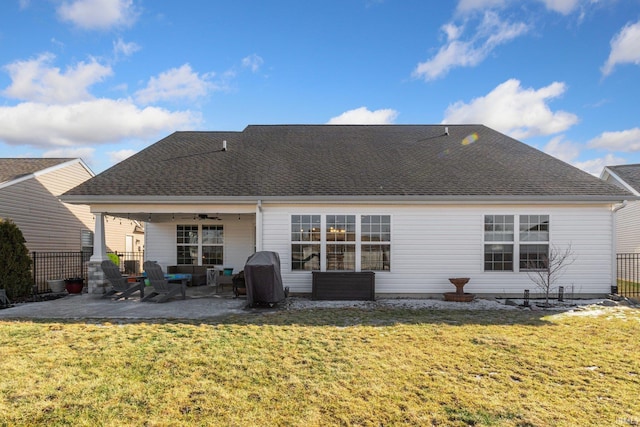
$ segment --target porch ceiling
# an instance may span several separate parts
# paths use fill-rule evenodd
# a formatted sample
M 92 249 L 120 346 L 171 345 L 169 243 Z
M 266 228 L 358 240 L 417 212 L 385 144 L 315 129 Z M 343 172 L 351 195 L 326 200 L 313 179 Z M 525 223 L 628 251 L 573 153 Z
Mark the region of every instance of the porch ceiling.
M 238 220 L 244 220 L 255 217 L 255 213 L 245 213 L 247 212 L 231 213 L 203 212 L 177 212 L 173 213 L 151 212 L 133 212 L 121 213 L 103 212 L 107 220 L 112 217 L 135 220 L 142 222 L 191 222 L 210 222 Z

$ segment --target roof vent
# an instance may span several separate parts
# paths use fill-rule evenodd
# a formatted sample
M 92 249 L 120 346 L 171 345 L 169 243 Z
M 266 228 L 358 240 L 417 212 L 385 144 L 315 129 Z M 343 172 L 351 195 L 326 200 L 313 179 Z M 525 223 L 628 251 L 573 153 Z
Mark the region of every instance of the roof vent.
M 227 151 L 227 141 L 225 140 L 223 140 L 223 144 L 222 151 Z
M 449 133 L 449 128 L 447 127 L 445 127 L 445 132 L 444 130 L 445 135 L 447 135 L 448 137 Z

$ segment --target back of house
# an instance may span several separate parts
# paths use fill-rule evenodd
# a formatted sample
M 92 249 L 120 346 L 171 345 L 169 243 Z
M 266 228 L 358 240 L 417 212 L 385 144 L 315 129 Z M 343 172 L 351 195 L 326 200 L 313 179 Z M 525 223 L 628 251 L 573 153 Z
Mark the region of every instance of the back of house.
M 176 132 L 64 194 L 65 202 L 89 204 L 98 217 L 134 218 L 146 222 L 145 258 L 159 262 L 163 268 L 188 265 L 203 268 L 232 268 L 236 273 L 242 270 L 247 258 L 256 251 L 274 251 L 280 255 L 283 283 L 294 293 L 311 294 L 313 272 L 349 272 L 374 271 L 377 296 L 435 296 L 453 290 L 449 277 L 469 277 L 465 291 L 483 295 L 522 295 L 525 289 L 537 292 L 531 274 L 545 266 L 550 253 L 570 248 L 572 260 L 555 286 L 563 286 L 566 294 L 587 296 L 605 295 L 615 282 L 614 211 L 621 202 L 634 197 L 628 190 L 616 187 L 518 141 L 482 125 L 274 125 L 248 127 L 240 132 Z

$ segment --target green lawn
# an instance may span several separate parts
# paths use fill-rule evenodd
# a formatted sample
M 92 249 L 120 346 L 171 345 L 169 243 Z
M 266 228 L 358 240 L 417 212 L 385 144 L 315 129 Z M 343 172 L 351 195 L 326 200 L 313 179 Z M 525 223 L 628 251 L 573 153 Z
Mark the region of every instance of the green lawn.
M 145 323 L 0 321 L 0 425 L 39 425 L 106 426 L 117 425 L 174 426 L 187 425 L 378 426 L 382 425 L 451 426 L 623 426 L 640 424 L 640 309 L 609 308 L 582 316 L 525 311 L 479 311 L 327 309 L 249 314 L 212 322 L 165 322 Z

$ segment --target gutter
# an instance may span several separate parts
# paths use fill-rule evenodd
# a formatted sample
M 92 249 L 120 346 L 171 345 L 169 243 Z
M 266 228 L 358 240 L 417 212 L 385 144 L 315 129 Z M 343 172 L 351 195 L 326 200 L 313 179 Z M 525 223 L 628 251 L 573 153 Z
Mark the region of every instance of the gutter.
M 516 196 L 458 195 L 402 195 L 386 196 L 374 195 L 370 196 L 338 195 L 308 196 L 169 196 L 162 196 L 84 195 L 64 195 L 59 197 L 63 202 L 74 204 L 132 204 L 139 205 L 164 203 L 177 204 L 202 204 L 223 203 L 242 204 L 273 203 L 303 203 L 368 204 L 408 204 L 481 203 L 492 203 L 496 204 L 511 203 L 534 203 L 538 204 L 551 203 L 621 203 L 627 200 L 640 200 L 640 196 L 626 194 L 617 196 L 605 195 L 578 196 L 572 195 L 544 196 L 532 196 L 520 195 Z
M 620 204 L 612 207 L 612 213 L 614 213 L 621 209 L 625 208 L 627 205 L 628 201 L 626 200 L 625 200 Z

